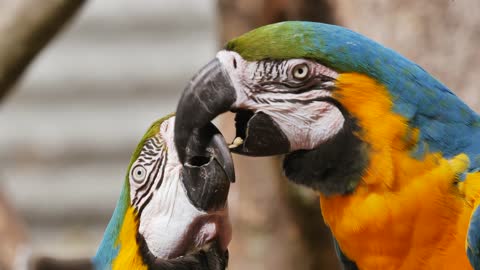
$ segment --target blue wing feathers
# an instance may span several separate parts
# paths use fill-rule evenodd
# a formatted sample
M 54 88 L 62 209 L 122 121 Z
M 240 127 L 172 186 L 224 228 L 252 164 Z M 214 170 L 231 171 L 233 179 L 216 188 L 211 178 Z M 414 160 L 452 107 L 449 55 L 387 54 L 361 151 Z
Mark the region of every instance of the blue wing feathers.
M 476 208 L 471 218 L 467 236 L 467 255 L 471 263 L 475 270 L 480 270 L 480 211 L 478 207 Z

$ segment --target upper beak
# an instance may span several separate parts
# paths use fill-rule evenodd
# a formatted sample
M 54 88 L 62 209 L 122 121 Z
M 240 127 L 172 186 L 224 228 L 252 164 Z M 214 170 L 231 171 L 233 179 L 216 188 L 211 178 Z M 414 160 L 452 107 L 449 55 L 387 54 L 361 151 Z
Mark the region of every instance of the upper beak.
M 267 114 L 259 111 L 255 112 L 246 110 L 241 110 L 235 107 L 237 97 L 236 90 L 227 71 L 219 60 L 216 58 L 200 70 L 192 79 L 184 91 L 177 106 L 175 126 L 175 143 L 180 161 L 184 164 L 186 156 L 186 148 L 195 130 L 209 124 L 214 118 L 220 114 L 231 110 L 236 112 L 236 125 L 237 137 L 243 138 L 243 143 L 234 147 L 231 151 L 241 154 L 255 156 L 265 156 L 288 153 L 290 149 L 290 142 L 277 123 Z
M 184 164 L 186 156 L 186 147 L 195 129 L 206 126 L 213 119 L 220 114 L 229 111 L 236 99 L 236 93 L 228 74 L 218 59 L 215 58 L 194 76 L 184 91 L 181 97 L 176 112 L 175 131 L 175 143 L 180 161 Z
M 235 182 L 235 176 L 233 162 L 231 155 L 223 137 L 218 130 L 213 124 L 209 123 L 203 127 L 194 131 L 188 144 L 185 149 L 185 159 L 182 170 L 182 180 L 188 196 L 192 204 L 199 209 L 206 211 L 221 209 L 225 206 L 229 190 L 230 182 Z

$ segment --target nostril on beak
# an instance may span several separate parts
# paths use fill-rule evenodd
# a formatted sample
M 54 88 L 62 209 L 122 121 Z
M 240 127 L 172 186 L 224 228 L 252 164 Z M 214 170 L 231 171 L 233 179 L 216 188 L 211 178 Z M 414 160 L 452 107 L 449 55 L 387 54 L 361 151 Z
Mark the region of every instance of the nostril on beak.
M 207 164 L 211 161 L 212 157 L 206 156 L 193 156 L 187 160 L 187 165 L 194 167 L 200 167 Z

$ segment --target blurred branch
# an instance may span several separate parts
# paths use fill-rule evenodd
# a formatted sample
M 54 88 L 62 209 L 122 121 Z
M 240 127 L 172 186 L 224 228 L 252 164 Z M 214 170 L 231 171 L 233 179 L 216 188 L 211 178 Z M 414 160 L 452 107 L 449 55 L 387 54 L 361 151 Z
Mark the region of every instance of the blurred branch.
M 15 0 L 13 1 L 0 1 L 0 43 L 0 101 L 4 98 L 20 76 L 23 74 L 27 67 L 35 57 L 45 46 L 73 16 L 86 1 L 82 0 Z
M 29 266 L 29 270 L 93 270 L 94 267 L 90 258 L 85 259 L 81 259 L 63 260 L 45 257 L 37 258 L 31 261 Z
M 85 0 L 5 0 L 0 2 L 0 101 L 4 98 L 15 83 L 21 76 L 35 57 L 81 7 Z M 17 269 L 21 259 L 26 261 L 28 254 L 27 237 L 22 222 L 8 202 L 0 192 L 0 246 L 0 269 Z

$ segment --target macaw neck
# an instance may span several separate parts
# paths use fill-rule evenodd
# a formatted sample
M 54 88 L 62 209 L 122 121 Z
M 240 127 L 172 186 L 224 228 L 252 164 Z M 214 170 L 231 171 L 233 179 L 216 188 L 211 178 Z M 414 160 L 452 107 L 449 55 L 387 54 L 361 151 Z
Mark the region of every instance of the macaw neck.
M 129 205 L 130 200 L 128 183 L 126 182 L 111 219 L 107 227 L 102 241 L 93 260 L 96 269 L 101 270 L 128 269 L 147 269 L 142 260 L 136 238 L 138 230 L 138 219 L 136 216 L 135 209 Z
M 408 172 L 410 165 L 404 161 L 408 160 L 424 162 L 432 158 L 432 153 L 436 157 L 448 159 L 463 153 L 469 157 L 470 163 L 468 171 L 478 171 L 480 167 L 480 131 L 480 117 L 449 91 L 437 90 L 438 103 L 447 102 L 450 106 L 443 110 L 451 109 L 450 113 L 438 112 L 444 105 L 439 104 L 439 108 L 429 108 L 433 105 L 416 102 L 410 98 L 395 99 L 385 86 L 365 75 L 354 73 L 346 73 L 339 76 L 333 98 L 337 99 L 345 121 L 343 129 L 330 140 L 320 145 L 315 149 L 298 151 L 288 154 L 284 161 L 284 169 L 288 178 L 294 182 L 308 186 L 327 196 L 338 194 L 348 194 L 355 190 L 360 182 L 366 184 L 371 188 L 374 186 L 393 187 L 400 181 L 398 173 Z M 408 178 L 402 177 L 402 181 Z
M 439 153 L 446 158 L 451 158 L 464 152 L 470 159 L 470 172 L 480 169 L 480 140 L 476 139 L 480 136 L 480 116 L 467 106 L 449 90 L 434 79 L 424 81 L 410 81 L 414 85 L 418 85 L 416 89 L 407 88 L 402 94 L 367 76 L 356 73 L 343 73 L 337 80 L 337 87 L 334 96 L 357 122 L 360 129 L 356 136 L 369 145 L 371 155 L 382 152 L 379 159 L 370 158 L 370 163 L 383 164 L 388 161 L 392 149 L 408 152 L 411 157 L 421 160 L 432 153 Z M 391 167 L 382 166 L 384 171 Z
M 358 123 L 360 131 L 355 133 L 356 137 L 367 145 L 368 161 L 359 178 L 358 184 L 351 194 L 326 196 L 320 193 L 320 202 L 323 216 L 345 255 L 357 263 L 360 269 L 413 269 L 418 266 L 418 261 L 430 263 L 424 268 L 433 269 L 469 269 L 464 244 L 471 210 L 454 187 L 460 176 L 479 165 L 472 165 L 473 149 L 480 146 L 472 137 L 480 135 L 476 117 L 472 111 L 465 111 L 464 119 L 454 107 L 451 115 L 439 115 L 428 120 L 416 121 L 426 115 L 428 110 L 419 107 L 409 118 L 397 110 L 398 100 L 394 100 L 384 86 L 365 76 L 357 74 L 342 74 L 338 80 L 338 100 Z M 431 226 L 432 219 L 438 224 Z M 395 245 L 385 245 L 385 243 L 395 243 Z M 460 134 L 457 129 L 467 133 Z M 458 113 L 456 121 L 453 116 Z
M 364 170 L 368 164 L 369 159 L 368 150 L 368 145 L 354 134 L 358 131 L 358 127 L 354 120 L 347 116 L 344 123 L 342 130 L 327 141 L 316 148 L 311 150 L 300 150 L 289 154 L 284 158 L 283 167 L 285 174 L 291 181 L 311 188 L 325 195 L 348 194 L 354 191 L 360 180 Z

